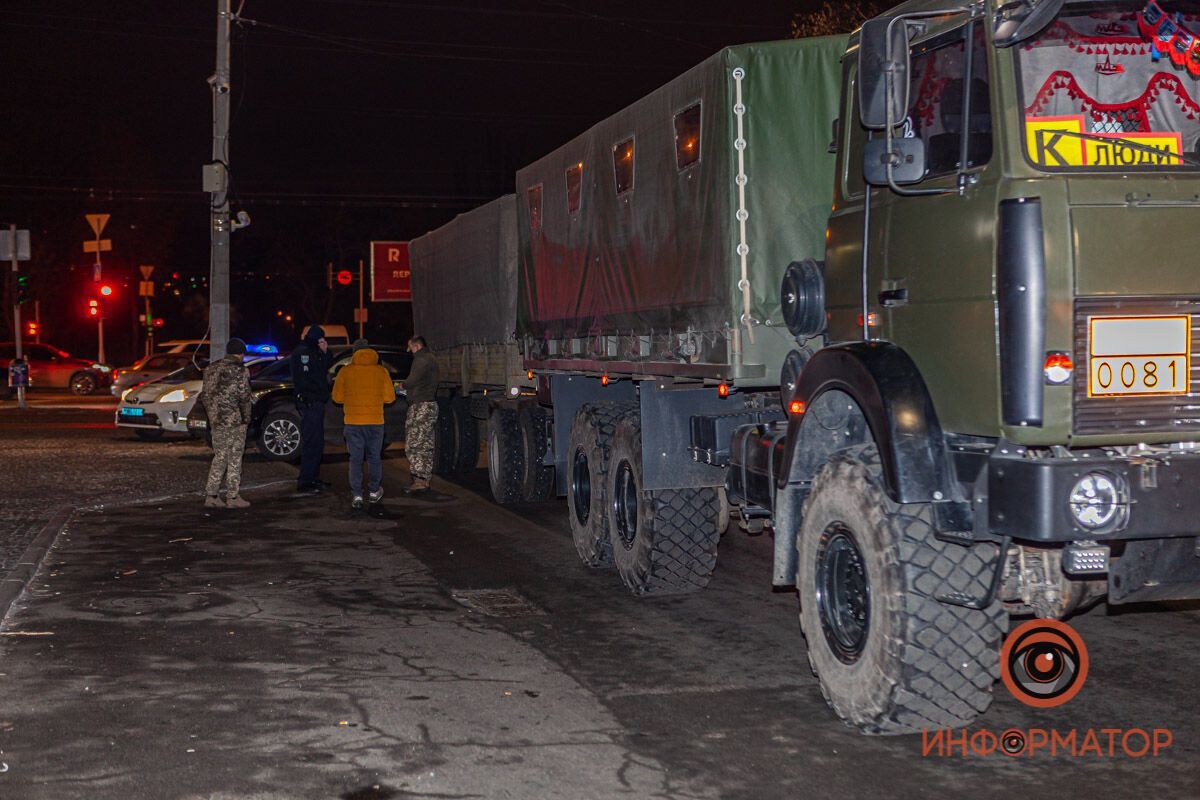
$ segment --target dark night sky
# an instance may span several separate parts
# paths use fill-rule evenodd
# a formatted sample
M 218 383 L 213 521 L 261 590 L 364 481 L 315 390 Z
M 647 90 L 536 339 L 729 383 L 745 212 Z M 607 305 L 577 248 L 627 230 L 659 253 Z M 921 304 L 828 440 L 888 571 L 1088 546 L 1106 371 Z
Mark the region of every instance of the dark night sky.
M 235 234 L 233 300 L 240 324 L 255 336 L 287 341 L 290 332 L 265 326 L 273 308 L 318 314 L 325 303 L 325 263 L 352 266 L 372 238 L 411 238 L 480 203 L 511 190 L 514 171 L 728 44 L 786 37 L 790 18 L 807 0 L 696 3 L 671 0 L 649 3 L 530 0 L 443 2 L 396 0 L 246 0 L 241 16 L 265 24 L 240 26 L 234 36 L 231 157 L 235 205 L 252 213 L 252 228 Z M 85 354 L 90 337 L 77 307 L 86 287 L 80 241 L 90 234 L 81 215 L 92 210 L 112 212 L 112 276 L 128 279 L 137 263 L 152 263 L 193 276 L 207 275 L 207 196 L 200 192 L 200 168 L 211 152 L 211 97 L 205 79 L 213 72 L 216 0 L 41 0 L 0 9 L 0 58 L 4 129 L 0 136 L 0 222 L 32 228 L 35 237 L 34 294 L 42 299 L 47 339 Z M 187 316 L 187 291 L 174 305 L 163 299 L 169 334 L 198 335 L 203 306 L 194 298 Z M 391 304 L 372 312 L 376 336 L 407 326 L 406 310 Z M 334 317 L 348 319 L 353 300 L 335 295 Z M 120 327 L 132 352 L 132 323 Z

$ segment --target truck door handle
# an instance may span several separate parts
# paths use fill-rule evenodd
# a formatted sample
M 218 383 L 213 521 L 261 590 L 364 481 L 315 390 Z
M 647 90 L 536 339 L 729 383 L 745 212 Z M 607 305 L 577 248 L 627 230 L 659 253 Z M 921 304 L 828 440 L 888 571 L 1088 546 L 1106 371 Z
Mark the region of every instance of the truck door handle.
M 878 300 L 881 305 L 885 307 L 894 307 L 903 305 L 908 302 L 908 291 L 906 287 L 897 289 L 881 291 L 878 295 Z

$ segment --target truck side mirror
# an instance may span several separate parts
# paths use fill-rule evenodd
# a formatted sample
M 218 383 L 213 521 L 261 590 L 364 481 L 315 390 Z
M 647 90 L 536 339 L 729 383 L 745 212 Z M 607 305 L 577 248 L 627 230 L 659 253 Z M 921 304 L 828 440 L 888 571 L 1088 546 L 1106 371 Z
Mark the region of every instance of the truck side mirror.
M 888 186 L 888 175 L 887 168 L 890 161 L 891 166 L 892 182 L 897 185 L 919 183 L 925 176 L 925 144 L 920 138 L 886 138 L 881 137 L 867 140 L 864 147 L 863 173 L 865 182 L 874 186 Z
M 888 124 L 890 103 L 890 118 L 893 126 L 899 126 L 907 116 L 909 84 L 908 26 L 906 21 L 888 17 L 869 20 L 861 26 L 859 44 L 858 80 L 860 115 L 864 128 L 880 130 Z

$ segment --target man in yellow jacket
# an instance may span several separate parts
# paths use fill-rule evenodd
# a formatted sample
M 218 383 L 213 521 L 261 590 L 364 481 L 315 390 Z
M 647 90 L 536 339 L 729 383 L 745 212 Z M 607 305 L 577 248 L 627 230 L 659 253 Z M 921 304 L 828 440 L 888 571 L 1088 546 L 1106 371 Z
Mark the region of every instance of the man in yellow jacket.
M 353 508 L 362 508 L 364 504 L 362 485 L 364 456 L 368 466 L 368 487 L 367 497 L 372 504 L 378 502 L 383 498 L 381 454 L 384 436 L 384 406 L 395 401 L 396 397 L 392 380 L 385 367 L 380 364 L 377 352 L 366 346 L 359 348 L 357 344 L 350 364 L 341 369 L 336 378 L 332 390 L 332 400 L 344 407 L 344 435 L 349 452 L 349 475 Z

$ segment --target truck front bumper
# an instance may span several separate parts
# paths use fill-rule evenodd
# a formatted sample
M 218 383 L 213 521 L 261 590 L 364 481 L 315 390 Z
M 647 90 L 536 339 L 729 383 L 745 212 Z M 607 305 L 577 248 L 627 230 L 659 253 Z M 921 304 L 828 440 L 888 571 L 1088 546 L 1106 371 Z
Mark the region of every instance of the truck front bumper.
M 1039 543 L 1194 537 L 1200 534 L 1200 454 L 1180 453 L 1113 457 L 1096 450 L 1057 458 L 1027 458 L 1020 448 L 1000 448 L 989 458 L 987 474 L 987 520 L 989 533 Z M 1116 506 L 1110 519 L 1099 525 L 1093 524 L 1108 517 L 1108 496 Z M 1111 491 L 1096 495 L 1095 486 L 1111 487 Z

